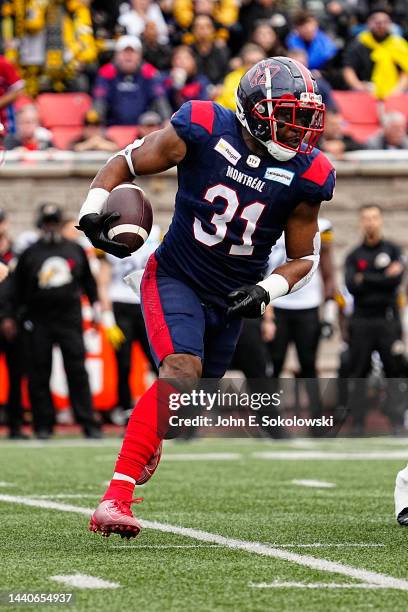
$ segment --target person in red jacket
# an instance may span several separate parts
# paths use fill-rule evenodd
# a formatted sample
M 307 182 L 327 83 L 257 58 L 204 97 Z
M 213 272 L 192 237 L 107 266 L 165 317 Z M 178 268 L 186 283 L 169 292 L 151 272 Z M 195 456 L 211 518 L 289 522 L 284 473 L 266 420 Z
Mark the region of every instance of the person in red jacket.
M 24 83 L 13 64 L 2 55 L 0 55 L 0 122 L 4 127 L 7 130 L 9 123 L 9 118 L 10 106 L 20 94 L 24 88 Z

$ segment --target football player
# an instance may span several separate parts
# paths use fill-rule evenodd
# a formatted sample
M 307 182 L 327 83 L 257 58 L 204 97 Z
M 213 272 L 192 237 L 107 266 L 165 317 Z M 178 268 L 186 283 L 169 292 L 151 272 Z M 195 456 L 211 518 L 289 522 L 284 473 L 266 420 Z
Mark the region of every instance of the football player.
M 242 317 L 261 317 L 270 301 L 305 286 L 318 266 L 320 237 L 317 222 L 320 203 L 332 198 L 335 181 L 334 169 L 325 156 L 314 146 L 323 130 L 325 109 L 312 74 L 300 63 L 284 56 L 260 61 L 242 77 L 237 92 L 237 114 L 212 102 L 202 101 L 187 102 L 173 115 L 170 125 L 132 144 L 112 158 L 98 173 L 80 212 L 79 225 L 95 246 L 119 257 L 129 256 L 128 247 L 108 239 L 109 222 L 116 214 L 101 214 L 104 204 L 111 190 L 119 184 L 140 175 L 157 173 L 178 166 L 178 189 L 172 223 L 161 245 L 149 259 L 141 284 L 142 306 L 151 350 L 159 370 L 159 378 L 196 381 L 201 377 L 221 378 L 227 369 L 239 335 Z M 116 532 L 126 537 L 137 536 L 141 526 L 130 510 L 135 485 L 149 478 L 159 463 L 164 428 L 160 419 L 165 415 L 171 390 L 157 380 L 140 400 L 132 413 L 110 485 L 91 519 L 90 529 L 106 536 Z M 284 230 L 288 259 L 264 279 L 270 249 Z

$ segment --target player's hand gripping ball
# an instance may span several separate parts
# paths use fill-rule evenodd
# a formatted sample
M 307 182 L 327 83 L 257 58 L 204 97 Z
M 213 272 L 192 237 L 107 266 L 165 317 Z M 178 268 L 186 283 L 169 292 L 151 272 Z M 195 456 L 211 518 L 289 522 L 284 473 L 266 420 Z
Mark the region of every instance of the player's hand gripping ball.
M 80 221 L 79 227 L 87 236 L 95 248 L 98 248 L 119 258 L 125 258 L 142 246 L 150 233 L 152 225 L 153 217 L 151 204 L 141 189 L 131 183 L 123 183 L 112 190 L 101 214 L 91 213 L 83 216 Z
M 230 306 L 227 312 L 227 316 L 240 316 L 248 318 L 259 318 L 264 314 L 266 307 L 270 301 L 270 297 L 267 291 L 262 287 L 258 285 L 254 285 L 250 286 L 244 286 L 230 293 L 227 297 L 227 301 Z
M 131 183 L 123 183 L 112 190 L 105 204 L 103 213 L 110 214 L 106 228 L 108 239 L 123 245 L 126 245 L 131 253 L 136 251 L 143 246 L 149 235 L 152 227 L 153 217 L 152 207 L 150 202 L 141 188 Z M 118 217 L 113 217 L 114 213 L 119 213 Z

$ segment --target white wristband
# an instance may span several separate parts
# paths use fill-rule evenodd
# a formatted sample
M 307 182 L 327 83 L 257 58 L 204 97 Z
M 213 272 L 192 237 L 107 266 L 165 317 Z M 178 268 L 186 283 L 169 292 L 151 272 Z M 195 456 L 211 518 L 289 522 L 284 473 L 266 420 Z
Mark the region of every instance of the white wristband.
M 108 329 L 116 326 L 116 322 L 115 317 L 113 312 L 108 310 L 106 310 L 102 312 L 102 316 L 101 318 L 103 327 Z
M 257 284 L 263 288 L 268 292 L 271 301 L 277 298 L 287 294 L 289 291 L 289 286 L 288 282 L 285 277 L 279 274 L 272 273 L 272 274 Z
M 105 189 L 101 188 L 91 188 L 88 193 L 87 197 L 80 210 L 79 217 L 79 221 L 84 216 L 91 213 L 95 213 L 100 214 L 107 199 L 110 194 L 110 192 Z

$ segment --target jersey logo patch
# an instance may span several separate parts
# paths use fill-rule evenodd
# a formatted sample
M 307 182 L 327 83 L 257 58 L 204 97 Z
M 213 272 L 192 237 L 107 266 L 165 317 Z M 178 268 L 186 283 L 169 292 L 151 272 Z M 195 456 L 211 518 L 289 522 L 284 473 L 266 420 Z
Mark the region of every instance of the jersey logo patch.
M 231 164 L 235 166 L 241 157 L 238 151 L 230 144 L 221 137 L 215 146 L 214 149 L 226 158 Z
M 255 168 L 259 167 L 261 161 L 260 158 L 254 155 L 249 155 L 246 161 L 247 165 L 251 167 Z
M 275 181 L 288 186 L 290 185 L 294 177 L 294 172 L 285 169 L 274 167 L 270 167 L 266 169 L 264 177 L 265 179 Z

